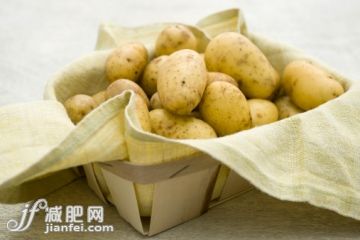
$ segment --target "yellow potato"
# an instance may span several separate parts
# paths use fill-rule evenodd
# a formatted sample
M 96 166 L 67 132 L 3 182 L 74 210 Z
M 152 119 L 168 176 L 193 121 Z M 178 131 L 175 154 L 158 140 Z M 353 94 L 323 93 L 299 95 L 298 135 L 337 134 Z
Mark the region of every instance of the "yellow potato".
M 147 132 L 151 132 L 151 127 L 149 111 L 147 106 L 143 98 L 138 95 L 136 95 L 135 106 L 136 110 L 135 111 L 136 115 L 142 129 Z
M 205 57 L 206 65 L 209 71 L 221 72 L 229 75 L 237 81 L 242 92 L 249 98 L 270 98 L 279 86 L 279 75 L 265 56 L 249 39 L 239 33 L 231 32 L 226 32 L 219 35 L 212 39 L 208 45 L 205 52 Z
M 277 121 L 278 119 L 278 110 L 275 104 L 270 101 L 262 99 L 252 99 L 248 100 L 248 103 L 250 110 L 252 122 L 252 126 L 254 127 L 259 126 Z
M 288 96 L 284 96 L 279 98 L 275 101 L 275 105 L 277 106 L 279 115 L 279 119 L 284 119 L 302 112 L 304 112 L 294 104 L 293 104 Z
M 208 72 L 208 78 L 207 85 L 211 84 L 212 82 L 219 81 L 223 81 L 228 82 L 232 84 L 237 87 L 238 87 L 238 83 L 230 76 L 226 74 L 218 72 Z
M 339 96 L 344 93 L 344 89 L 341 84 L 334 79 L 331 75 L 327 73 L 323 70 L 315 66 L 308 62 L 301 60 L 297 60 L 288 64 L 284 70 L 283 77 L 283 86 L 286 92 L 290 97 L 291 101 L 299 107 L 304 110 L 312 109 L 326 102 Z
M 148 59 L 148 53 L 146 48 L 140 43 L 129 43 L 119 47 L 112 51 L 108 58 L 106 62 L 105 69 L 106 75 L 109 81 L 112 82 L 118 79 L 128 79 L 133 81 L 137 81 L 141 75 L 147 63 Z
M 104 90 L 105 91 L 101 91 L 97 93 L 92 96 L 96 103 L 96 106 L 98 106 L 102 103 L 106 101 L 107 99 L 106 91 Z
M 214 130 L 210 125 L 203 121 L 194 117 L 190 116 L 181 116 L 173 114 L 169 112 L 164 109 L 155 109 L 150 112 L 150 117 L 152 132 L 159 135 L 170 138 L 179 139 L 201 139 L 214 138 L 217 136 Z
M 247 129 L 251 128 L 251 120 L 249 107 L 245 97 L 239 89 L 230 83 L 222 81 L 217 81 L 210 84 L 206 89 L 199 107 L 202 118 L 213 127 L 219 136 L 223 136 Z
M 203 53 L 199 53 L 199 54 L 205 63 L 205 54 Z
M 150 100 L 150 104 L 152 109 L 156 109 L 163 108 L 163 107 L 160 100 L 158 93 L 156 92 L 157 93 L 153 94 Z
M 122 93 L 126 90 L 132 90 L 141 97 L 142 97 L 148 107 L 150 104 L 149 100 L 146 94 L 139 85 L 138 86 L 135 82 L 125 79 L 119 79 L 110 84 L 106 90 L 106 95 L 108 99 Z
M 158 74 L 160 66 L 168 56 L 161 56 L 152 60 L 146 67 L 144 71 L 143 76 L 140 82 L 140 85 L 147 94 L 148 96 L 152 96 L 157 90 L 157 84 Z
M 158 77 L 157 86 L 158 93 L 163 107 L 173 113 L 181 115 L 188 115 L 193 111 L 200 102 L 207 83 L 207 73 L 205 65 L 199 54 L 191 50 L 181 50 L 174 53 L 167 58 L 161 66 Z
M 82 94 L 79 94 L 72 97 L 71 97 L 65 101 L 64 105 L 69 116 L 73 123 L 77 124 L 79 122 L 91 111 L 97 106 L 95 100 L 90 96 Z
M 193 33 L 186 27 L 182 25 L 176 24 L 178 25 L 172 25 L 165 28 L 159 35 L 156 42 L 155 47 L 155 56 L 165 55 L 169 55 L 176 51 L 183 49 L 188 49 L 197 50 L 197 40 Z
M 203 53 L 201 53 L 199 54 L 203 61 L 206 66 L 205 58 L 205 54 Z

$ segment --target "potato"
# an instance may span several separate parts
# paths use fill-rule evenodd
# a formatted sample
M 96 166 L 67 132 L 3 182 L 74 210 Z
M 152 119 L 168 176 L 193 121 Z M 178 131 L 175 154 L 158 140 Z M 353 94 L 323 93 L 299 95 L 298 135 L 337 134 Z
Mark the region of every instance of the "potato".
M 105 67 L 105 72 L 107 77 L 110 82 L 112 82 L 118 79 L 128 79 L 133 81 L 137 81 L 141 75 L 147 63 L 148 59 L 148 53 L 146 48 L 140 43 L 129 43 L 119 47 L 112 51 L 107 59 Z
M 163 108 L 162 104 L 159 97 L 158 93 L 156 92 L 157 93 L 153 94 L 150 100 L 150 104 L 152 109 L 158 109 Z
M 216 81 L 207 86 L 200 104 L 199 107 L 202 118 L 213 127 L 219 136 L 223 136 L 247 129 L 251 128 L 251 122 L 250 111 L 246 99 L 241 90 L 228 82 L 220 81 Z
M 203 53 L 199 53 L 199 54 L 205 63 L 205 54 Z
M 277 72 L 270 63 L 262 52 L 247 38 L 239 33 L 231 32 L 226 32 L 219 35 L 212 39 L 208 45 L 205 52 L 205 57 L 206 65 L 209 71 L 221 72 L 229 75 L 237 81 L 242 92 L 249 98 L 270 98 L 279 86 L 279 76 Z
M 289 118 L 287 117 L 289 117 L 297 114 L 303 112 L 303 111 L 294 104 L 293 104 L 288 96 L 284 96 L 279 98 L 275 101 L 275 104 L 278 109 L 279 117 L 279 119 Z
M 105 91 L 101 91 L 97 93 L 92 96 L 96 103 L 96 106 L 98 106 L 102 103 L 106 101 L 107 99 L 106 91 L 104 90 Z
M 110 84 L 106 90 L 106 95 L 108 99 L 115 96 L 120 94 L 126 90 L 132 90 L 141 97 L 142 97 L 148 107 L 150 104 L 149 100 L 146 94 L 139 85 L 138 86 L 135 82 L 125 79 L 120 79 L 118 80 L 117 80 L 111 84 Z
M 278 119 L 278 110 L 275 104 L 270 101 L 262 99 L 252 99 L 248 100 L 248 103 L 250 110 L 252 122 L 252 126 L 254 127 L 259 126 L 277 121 Z
M 342 85 L 334 79 L 331 75 L 327 73 L 323 70 L 315 66 L 310 63 L 303 60 L 297 60 L 290 63 L 285 67 L 283 75 L 283 85 L 287 95 L 289 95 L 292 102 L 299 107 L 304 110 L 312 109 L 326 102 L 339 96 L 344 93 L 344 89 Z
M 90 96 L 82 94 L 79 94 L 72 97 L 71 97 L 65 101 L 64 105 L 69 116 L 73 123 L 77 124 L 79 122 L 91 111 L 97 106 L 97 105 L 94 99 Z
M 140 82 L 140 86 L 141 86 L 148 96 L 152 96 L 157 90 L 157 85 L 158 73 L 160 66 L 168 56 L 161 56 L 152 60 L 146 67 L 144 71 L 143 76 Z
M 173 113 L 181 115 L 186 115 L 190 114 L 200 102 L 207 83 L 207 73 L 205 65 L 199 54 L 192 50 L 180 50 L 170 55 L 162 64 L 158 74 L 157 89 L 163 107 Z
M 150 120 L 151 124 L 152 132 L 165 137 L 177 139 L 201 139 L 214 138 L 217 136 L 213 128 L 205 122 L 201 120 L 191 116 L 181 116 L 173 114 L 169 112 L 164 109 L 157 109 L 150 111 Z
M 140 125 L 142 129 L 143 130 L 147 132 L 151 132 L 151 127 L 149 111 L 147 106 L 145 102 L 141 96 L 137 95 L 136 94 L 135 105 L 135 112 Z
M 219 81 L 225 81 L 230 83 L 237 87 L 238 87 L 238 84 L 233 78 L 226 74 L 218 72 L 208 72 L 208 78 L 207 85 L 211 84 L 212 82 Z
M 193 33 L 186 27 L 182 25 L 176 24 L 178 25 L 172 25 L 165 28 L 159 35 L 156 41 L 155 48 L 155 56 L 165 55 L 169 55 L 176 51 L 183 49 L 188 49 L 197 50 L 197 40 Z

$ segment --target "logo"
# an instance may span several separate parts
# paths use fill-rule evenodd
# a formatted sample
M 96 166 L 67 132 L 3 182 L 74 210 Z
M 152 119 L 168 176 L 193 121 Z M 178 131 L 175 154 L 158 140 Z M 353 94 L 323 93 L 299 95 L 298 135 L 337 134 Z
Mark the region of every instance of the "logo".
M 36 212 L 38 212 L 41 210 L 46 209 L 48 208 L 48 204 L 46 200 L 44 199 L 38 199 L 32 206 L 31 208 L 29 204 L 26 204 L 24 209 L 22 210 L 22 214 L 21 218 L 19 222 L 13 219 L 8 221 L 7 223 L 7 227 L 9 231 L 12 231 L 19 232 L 27 230 L 30 226 L 34 218 Z M 30 214 L 28 218 L 27 219 L 28 214 Z
M 103 206 L 87 206 L 85 215 L 84 207 L 80 205 L 69 205 L 63 208 L 63 206 L 59 205 L 49 207 L 46 199 L 40 199 L 31 204 L 26 204 L 23 210 L 19 221 L 12 219 L 7 222 L 7 227 L 9 231 L 16 232 L 21 232 L 27 230 L 31 225 L 37 212 L 44 209 L 45 215 L 45 220 L 44 218 L 45 228 L 44 234 L 47 234 L 51 232 L 110 232 L 114 231 L 113 225 L 104 225 L 104 210 Z M 83 217 L 86 217 L 86 224 L 85 226 Z

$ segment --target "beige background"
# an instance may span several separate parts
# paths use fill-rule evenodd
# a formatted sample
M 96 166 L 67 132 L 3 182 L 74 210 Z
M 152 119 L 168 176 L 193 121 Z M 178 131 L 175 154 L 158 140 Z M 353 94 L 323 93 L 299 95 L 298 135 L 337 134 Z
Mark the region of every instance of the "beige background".
M 177 21 L 191 24 L 210 13 L 231 7 L 239 7 L 243 9 L 250 30 L 267 36 L 273 39 L 295 46 L 320 59 L 352 79 L 360 79 L 360 28 L 356 26 L 360 21 L 360 2 L 355 0 L 351 1 L 320 0 L 316 1 L 253 1 L 217 1 L 213 0 L 189 1 L 122 1 L 118 0 L 102 1 L 41 0 L 31 1 L 2 1 L 0 9 L 0 105 L 11 103 L 40 99 L 46 82 L 53 73 L 72 60 L 92 50 L 95 43 L 98 24 L 103 21 L 111 21 L 127 26 L 132 26 L 161 21 Z M 201 217 L 158 235 L 154 239 L 338 239 L 360 239 L 360 223 L 323 209 L 318 209 L 303 203 L 282 202 L 257 191 L 253 191 L 211 210 Z M 105 206 L 105 219 L 107 224 L 114 224 L 116 232 L 112 233 L 94 234 L 88 235 L 76 233 L 71 234 L 47 235 L 43 234 L 44 228 L 43 215 L 37 217 L 29 231 L 22 234 L 11 234 L 4 228 L 8 219 L 18 219 L 23 205 L 0 205 L 0 239 L 78 239 L 82 238 L 97 239 L 136 239 L 142 237 L 120 218 L 113 207 Z M 79 180 L 56 192 L 47 197 L 50 205 L 67 204 L 97 205 L 101 203 L 87 187 L 84 180 Z

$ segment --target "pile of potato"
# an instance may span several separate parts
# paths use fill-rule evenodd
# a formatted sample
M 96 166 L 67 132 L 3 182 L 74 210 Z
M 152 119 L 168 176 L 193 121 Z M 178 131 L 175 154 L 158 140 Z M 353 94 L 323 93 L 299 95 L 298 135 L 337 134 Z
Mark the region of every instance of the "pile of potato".
M 185 25 L 173 25 L 165 28 L 159 35 L 155 45 L 155 57 L 151 60 L 147 50 L 142 43 L 128 43 L 113 50 L 106 62 L 106 75 L 110 84 L 108 88 L 92 96 L 81 94 L 69 98 L 64 104 L 72 121 L 76 124 L 89 112 L 108 99 L 130 89 L 137 94 L 137 114 L 143 130 L 171 138 L 193 139 L 198 138 L 210 138 L 232 134 L 243 130 L 277 121 L 316 107 L 344 93 L 344 87 L 329 74 L 308 62 L 301 60 L 291 62 L 284 70 L 281 77 L 258 47 L 251 42 L 247 37 L 239 33 L 229 32 L 221 33 L 210 41 L 204 53 L 197 52 L 198 47 L 197 38 Z M 286 95 L 278 94 L 285 91 Z
M 194 34 L 184 25 L 173 25 L 164 29 L 159 35 L 155 45 L 154 58 L 150 59 L 147 49 L 140 43 L 128 43 L 113 50 L 106 61 L 105 70 L 109 85 L 106 89 L 92 96 L 82 94 L 71 97 L 64 104 L 71 119 L 76 125 L 85 115 L 108 99 L 120 94 L 127 90 L 133 90 L 136 94 L 136 113 L 143 130 L 173 139 L 203 139 L 224 136 L 248 129 L 277 121 L 316 107 L 344 93 L 344 87 L 328 73 L 304 60 L 297 60 L 288 64 L 280 76 L 263 53 L 245 36 L 239 33 L 231 32 L 221 33 L 210 41 L 204 53 L 198 52 L 198 41 Z M 213 194 L 212 199 L 219 197 L 229 171 L 227 167 L 221 166 Z M 140 209 L 142 216 L 149 216 L 151 210 L 144 207 Z

